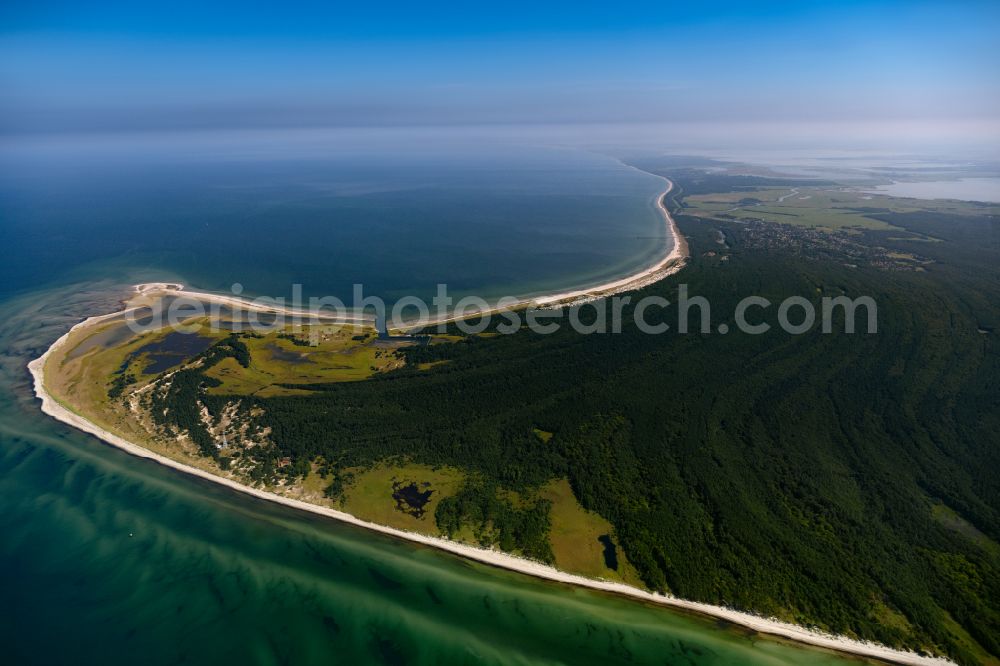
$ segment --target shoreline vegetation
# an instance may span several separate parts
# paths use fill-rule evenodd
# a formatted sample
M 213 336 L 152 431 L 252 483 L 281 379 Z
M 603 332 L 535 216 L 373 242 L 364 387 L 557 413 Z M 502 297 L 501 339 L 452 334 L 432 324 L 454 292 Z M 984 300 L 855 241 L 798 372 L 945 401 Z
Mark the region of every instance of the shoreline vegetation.
M 622 583 L 590 578 L 566 572 L 539 562 L 507 553 L 366 521 L 346 512 L 258 489 L 183 463 L 129 441 L 99 426 L 50 394 L 45 385 L 45 364 L 62 351 L 75 333 L 132 311 L 134 306 L 120 311 L 91 317 L 77 324 L 51 345 L 43 355 L 27 364 L 33 380 L 35 394 L 41 400 L 44 413 L 129 453 L 220 484 L 242 493 L 327 517 L 352 525 L 441 550 L 486 564 L 546 580 L 589 588 L 719 619 L 766 634 L 808 645 L 903 664 L 943 664 L 952 662 L 944 658 L 927 656 L 874 643 L 826 633 L 806 627 L 729 608 L 651 592 Z M 654 265 L 630 276 L 593 287 L 566 291 L 546 296 L 525 299 L 511 309 L 530 306 L 555 307 L 634 290 L 653 283 L 680 270 L 689 256 L 687 243 L 664 204 L 665 198 L 674 187 L 673 182 L 665 178 L 666 190 L 657 197 L 656 203 L 675 241 L 670 253 Z M 291 309 L 275 306 L 255 306 L 245 299 L 198 292 L 183 292 L 187 296 L 210 302 L 295 314 Z M 136 296 L 143 297 L 182 292 L 181 284 L 153 283 L 135 286 Z M 463 314 L 463 318 L 483 315 L 489 312 Z M 453 317 L 431 323 L 453 320 Z

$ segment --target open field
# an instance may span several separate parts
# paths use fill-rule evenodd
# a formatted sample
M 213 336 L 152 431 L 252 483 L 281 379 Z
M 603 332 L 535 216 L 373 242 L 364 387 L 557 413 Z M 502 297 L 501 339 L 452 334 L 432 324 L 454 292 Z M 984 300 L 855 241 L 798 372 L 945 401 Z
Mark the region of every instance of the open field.
M 588 511 L 581 507 L 566 479 L 556 479 L 539 489 L 539 498 L 552 502 L 550 511 L 551 525 L 549 538 L 557 567 L 564 570 L 577 572 L 586 576 L 611 580 L 642 587 L 642 582 L 620 547 L 615 543 L 618 570 L 612 570 L 606 564 L 603 553 L 604 547 L 600 540 L 602 536 L 613 540 L 614 531 L 611 523 L 594 512 Z
M 393 464 L 380 464 L 371 469 L 354 471 L 352 480 L 347 484 L 340 506 L 343 510 L 362 519 L 389 526 L 436 536 L 441 534 L 434 521 L 434 510 L 441 499 L 454 493 L 466 476 L 459 470 L 445 467 L 435 468 L 425 465 L 397 463 Z M 420 515 L 401 510 L 393 496 L 395 488 L 414 483 L 423 492 L 432 491 Z
M 823 186 L 819 187 L 774 187 L 749 189 L 741 191 L 692 195 L 685 198 L 685 214 L 701 217 L 731 220 L 756 220 L 833 230 L 855 229 L 886 230 L 897 228 L 885 222 L 869 217 L 876 214 L 930 211 L 949 214 L 967 215 L 1000 214 L 1000 206 L 988 206 L 969 202 L 925 200 L 898 198 L 841 188 Z
M 376 373 L 400 367 L 403 363 L 394 350 L 411 343 L 379 340 L 371 329 L 360 340 L 351 328 L 340 330 L 329 326 L 304 327 L 281 329 L 262 335 L 245 336 L 241 338 L 251 353 L 252 362 L 249 368 L 242 368 L 231 358 L 225 359 L 206 374 L 222 382 L 209 390 L 216 394 L 259 395 L 293 395 L 306 393 L 300 390 L 282 387 L 283 383 L 323 383 L 364 380 Z M 57 380 L 62 391 L 69 391 L 84 404 L 102 411 L 108 404 L 108 386 L 117 376 L 130 375 L 135 379 L 134 388 L 141 388 L 164 372 L 182 366 L 184 362 L 230 334 L 228 330 L 210 327 L 207 318 L 186 321 L 187 332 L 159 329 L 135 334 L 120 320 L 78 330 L 67 346 L 68 351 L 61 362 Z
M 398 345 L 380 343 L 373 334 L 357 341 L 351 331 L 321 327 L 315 332 L 304 326 L 302 332 L 293 334 L 286 331 L 276 331 L 260 337 L 245 338 L 244 342 L 250 351 L 251 361 L 249 368 L 243 368 L 232 358 L 225 359 L 205 374 L 221 381 L 220 385 L 209 390 L 216 394 L 260 395 L 265 396 L 303 394 L 302 390 L 285 388 L 280 384 L 300 384 L 354 381 L 370 378 L 375 373 L 400 367 L 404 363 L 393 353 Z M 308 344 L 311 332 L 317 341 L 315 346 Z

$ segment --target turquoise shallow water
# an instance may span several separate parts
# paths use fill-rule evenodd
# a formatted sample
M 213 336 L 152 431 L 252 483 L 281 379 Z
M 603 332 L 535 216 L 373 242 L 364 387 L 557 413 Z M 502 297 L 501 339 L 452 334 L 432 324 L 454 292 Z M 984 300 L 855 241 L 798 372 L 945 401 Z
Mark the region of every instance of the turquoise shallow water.
M 247 497 L 130 456 L 43 416 L 30 393 L 24 364 L 83 314 L 111 309 L 121 291 L 107 282 L 71 286 L 4 301 L 0 337 L 5 351 L 0 372 L 0 589 L 4 591 L 0 632 L 6 663 L 30 663 L 453 664 L 471 663 L 524 664 L 823 664 L 844 662 L 839 655 L 783 643 L 705 619 L 590 591 L 540 581 Z

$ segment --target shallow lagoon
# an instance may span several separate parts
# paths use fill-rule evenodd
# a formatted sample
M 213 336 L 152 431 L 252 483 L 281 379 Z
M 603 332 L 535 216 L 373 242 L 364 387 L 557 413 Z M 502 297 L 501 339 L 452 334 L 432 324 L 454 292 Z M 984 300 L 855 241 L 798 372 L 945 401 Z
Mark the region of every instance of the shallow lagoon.
M 150 375 L 158 374 L 178 365 L 188 358 L 195 356 L 205 350 L 214 342 L 214 338 L 202 336 L 195 333 L 179 331 L 171 331 L 160 339 L 144 345 L 133 352 L 132 356 L 136 357 L 145 354 L 149 361 L 143 370 L 143 374 Z
M 898 197 L 909 197 L 921 199 L 948 199 L 1000 203 L 1000 178 L 962 178 L 952 180 L 917 182 L 895 182 L 889 185 L 880 186 L 868 191 Z

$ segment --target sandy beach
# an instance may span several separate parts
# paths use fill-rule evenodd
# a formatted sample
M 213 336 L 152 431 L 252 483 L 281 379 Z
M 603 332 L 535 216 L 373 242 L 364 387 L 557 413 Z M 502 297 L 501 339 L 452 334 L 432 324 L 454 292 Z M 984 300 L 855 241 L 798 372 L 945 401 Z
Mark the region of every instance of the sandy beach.
M 138 296 L 158 297 L 174 295 L 206 303 L 213 303 L 244 311 L 253 312 L 280 314 L 301 319 L 303 323 L 314 321 L 320 323 L 359 323 L 372 324 L 374 319 L 360 314 L 344 313 L 331 313 L 287 307 L 279 303 L 269 304 L 262 299 L 255 300 L 206 292 L 187 291 L 181 283 L 144 283 L 134 285 L 133 290 Z
M 670 252 L 658 262 L 630 276 L 592 287 L 548 295 L 531 299 L 535 305 L 550 306 L 586 299 L 605 297 L 641 288 L 675 273 L 681 269 L 690 254 L 686 240 L 680 232 L 664 202 L 666 197 L 672 190 L 674 186 L 673 182 L 667 178 L 658 176 L 666 183 L 666 188 L 655 198 L 655 206 L 666 222 L 668 234 L 673 238 L 673 246 Z

